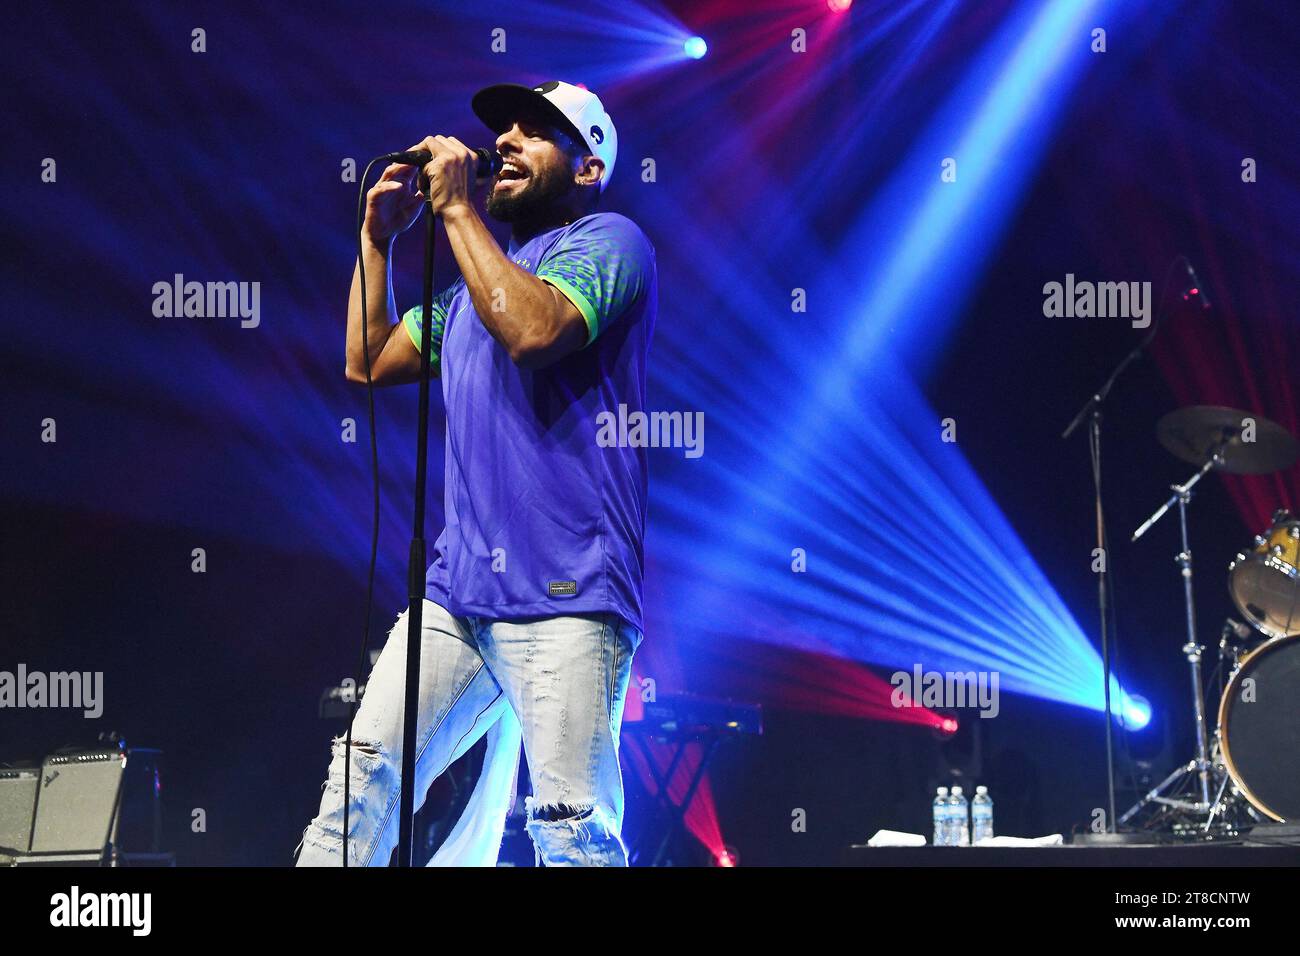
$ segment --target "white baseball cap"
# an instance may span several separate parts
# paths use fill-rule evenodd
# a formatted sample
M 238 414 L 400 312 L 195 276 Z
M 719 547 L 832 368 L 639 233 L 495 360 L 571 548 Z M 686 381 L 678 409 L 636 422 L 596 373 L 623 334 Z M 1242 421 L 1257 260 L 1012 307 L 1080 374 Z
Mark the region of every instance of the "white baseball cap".
M 495 133 L 500 134 L 522 115 L 529 113 L 543 117 L 587 146 L 591 153 L 603 161 L 605 167 L 600 186 L 603 193 L 612 175 L 617 153 L 617 134 L 612 120 L 595 94 L 581 87 L 555 80 L 533 87 L 514 84 L 497 84 L 478 91 L 472 98 L 471 106 L 476 115 Z

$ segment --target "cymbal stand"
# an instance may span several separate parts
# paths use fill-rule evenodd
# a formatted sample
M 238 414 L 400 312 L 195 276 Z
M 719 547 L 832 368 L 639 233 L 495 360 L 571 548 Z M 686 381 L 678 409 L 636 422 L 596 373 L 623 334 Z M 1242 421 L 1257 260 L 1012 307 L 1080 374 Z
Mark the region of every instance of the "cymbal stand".
M 1134 533 L 1131 540 L 1137 541 L 1174 506 L 1178 508 L 1182 549 L 1176 558 L 1183 580 L 1187 635 L 1182 651 L 1189 665 L 1196 736 L 1196 752 L 1193 759 L 1177 769 L 1121 816 L 1118 822 L 1123 825 L 1152 803 L 1198 817 L 1211 815 L 1212 810 L 1210 792 L 1212 784 L 1219 785 L 1218 774 L 1210 759 L 1201 664 L 1204 648 L 1197 639 L 1193 584 L 1193 562 L 1188 533 L 1187 508 L 1193 489 L 1205 475 L 1222 462 L 1222 451 L 1232 437 L 1226 433 L 1199 470 L 1186 483 L 1171 486 L 1172 495 Z M 1190 801 L 1177 796 L 1188 782 L 1193 782 L 1195 799 Z

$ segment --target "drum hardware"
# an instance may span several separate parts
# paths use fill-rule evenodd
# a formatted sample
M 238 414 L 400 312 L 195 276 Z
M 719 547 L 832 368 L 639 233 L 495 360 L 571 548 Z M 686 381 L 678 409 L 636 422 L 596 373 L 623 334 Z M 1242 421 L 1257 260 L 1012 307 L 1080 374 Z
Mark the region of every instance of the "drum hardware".
M 1262 822 L 1263 818 L 1245 798 L 1230 778 L 1222 758 L 1221 728 L 1215 730 L 1215 741 L 1212 758 L 1214 772 L 1219 782 L 1218 789 L 1205 823 L 1200 829 L 1202 834 L 1217 833 L 1226 837 L 1236 837 L 1243 828 Z M 1216 817 L 1219 821 L 1216 828 Z
M 1197 748 L 1193 759 L 1178 767 L 1118 819 L 1123 826 L 1144 809 L 1154 804 L 1176 818 L 1172 830 L 1177 834 L 1204 838 L 1235 833 L 1246 817 L 1260 823 L 1259 810 L 1281 820 L 1247 782 L 1246 775 L 1254 776 L 1272 799 L 1289 805 L 1293 795 L 1290 783 L 1267 772 L 1256 745 L 1247 748 L 1249 768 L 1243 772 L 1232 763 L 1225 733 L 1230 703 L 1251 661 L 1272 642 L 1242 653 L 1250 629 L 1232 620 L 1225 625 L 1219 644 L 1220 658 L 1233 660 L 1233 672 L 1221 700 L 1211 759 L 1201 663 L 1204 648 L 1197 640 L 1193 585 L 1193 564 L 1188 532 L 1187 508 L 1193 489 L 1211 469 L 1240 474 L 1261 474 L 1287 467 L 1295 460 L 1298 449 L 1295 439 L 1280 425 L 1242 410 L 1211 406 L 1193 406 L 1163 416 L 1156 432 L 1161 445 L 1181 460 L 1198 465 L 1198 471 L 1183 484 L 1171 486 L 1172 495 L 1131 536 L 1135 542 L 1176 505 L 1179 515 L 1181 550 L 1176 557 L 1183 581 L 1187 639 L 1181 650 L 1190 669 Z M 1295 532 L 1276 515 L 1269 534 L 1257 538 L 1254 556 L 1241 555 L 1231 568 L 1247 568 L 1231 588 L 1240 610 L 1257 629 L 1263 620 L 1276 630 L 1288 627 L 1296 610 L 1295 588 L 1300 588 L 1300 572 L 1295 551 L 1300 545 L 1300 522 Z M 1294 701 L 1294 694 L 1274 694 Z M 1192 799 L 1184 798 L 1190 784 Z
M 1228 662 L 1230 670 L 1236 668 L 1242 655 L 1262 639 L 1258 631 L 1241 622 L 1228 618 L 1223 627 L 1218 647 L 1220 660 L 1220 669 Z M 1222 690 L 1222 680 L 1220 679 L 1220 693 Z
M 1201 659 L 1204 648 L 1197 641 L 1193 584 L 1193 558 L 1189 542 L 1187 508 L 1193 489 L 1206 474 L 1224 461 L 1223 454 L 1233 435 L 1224 433 L 1216 444 L 1207 449 L 1205 461 L 1194 475 L 1183 484 L 1170 486 L 1173 493 L 1133 534 L 1131 540 L 1137 541 L 1174 506 L 1178 508 L 1181 549 L 1175 560 L 1180 568 L 1183 581 L 1187 639 L 1182 649 L 1190 670 L 1196 738 L 1196 754 L 1194 759 L 1170 775 L 1161 785 L 1145 796 L 1118 820 L 1123 825 L 1149 803 L 1154 802 L 1178 808 L 1198 815 L 1210 811 L 1211 768 L 1205 713 L 1201 667 Z M 1192 803 L 1167 797 L 1165 793 L 1191 774 L 1195 775 L 1198 786 L 1197 800 Z
M 1109 548 L 1102 490 L 1102 412 L 1111 390 L 1129 366 L 1145 353 L 1163 326 L 1167 313 L 1164 305 L 1171 278 L 1179 267 L 1192 271 L 1190 260 L 1181 253 L 1171 261 L 1165 272 L 1155 304 L 1155 317 L 1147 334 L 1116 366 L 1101 386 L 1082 406 L 1061 435 L 1066 440 L 1086 421 L 1088 425 L 1089 446 L 1097 547 L 1103 555 Z M 1113 735 L 1114 714 L 1111 698 L 1111 597 L 1113 593 L 1112 574 L 1104 561 L 1097 572 L 1099 631 L 1102 667 L 1103 724 L 1105 744 L 1107 800 L 1107 832 L 1114 834 L 1117 824 Z M 1194 458 L 1198 462 L 1204 457 L 1199 454 Z

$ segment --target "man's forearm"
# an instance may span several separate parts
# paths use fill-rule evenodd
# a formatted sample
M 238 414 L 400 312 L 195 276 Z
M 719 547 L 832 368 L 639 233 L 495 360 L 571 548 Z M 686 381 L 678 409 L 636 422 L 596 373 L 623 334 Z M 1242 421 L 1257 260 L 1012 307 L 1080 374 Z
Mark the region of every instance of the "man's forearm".
M 472 207 L 460 206 L 443 211 L 443 221 L 453 250 L 477 313 L 490 334 L 518 361 L 548 348 L 559 336 L 562 314 L 550 289 L 542 280 L 520 268 L 508 258 Z
M 372 366 L 377 361 L 397 321 L 397 317 L 392 288 L 390 258 L 392 245 L 391 241 L 375 243 L 363 236 L 362 249 L 366 276 L 368 352 Z M 346 372 L 350 379 L 364 381 L 366 352 L 363 348 L 361 304 L 360 260 L 355 267 L 349 296 L 346 338 Z

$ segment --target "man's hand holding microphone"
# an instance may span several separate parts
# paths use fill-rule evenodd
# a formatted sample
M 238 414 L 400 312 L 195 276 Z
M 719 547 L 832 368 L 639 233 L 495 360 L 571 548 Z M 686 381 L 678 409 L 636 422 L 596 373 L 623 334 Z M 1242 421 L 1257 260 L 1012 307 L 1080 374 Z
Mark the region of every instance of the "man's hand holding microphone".
M 423 203 L 428 201 L 434 214 L 441 215 L 471 208 L 469 176 L 472 168 L 476 181 L 491 176 L 500 163 L 499 156 L 485 149 L 472 150 L 455 137 L 437 135 L 427 137 L 402 154 L 391 154 L 396 158 L 414 161 L 427 158 L 422 166 L 400 161 L 390 164 L 367 194 L 367 206 L 363 230 L 369 241 L 381 246 L 411 227 L 418 217 Z M 422 171 L 428 182 L 428 195 L 419 191 L 417 179 Z

